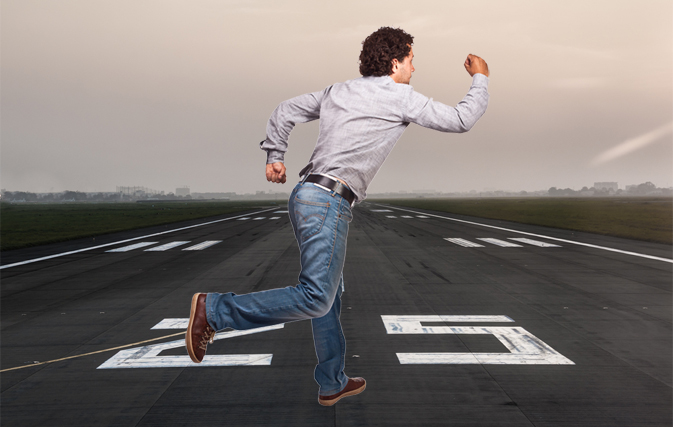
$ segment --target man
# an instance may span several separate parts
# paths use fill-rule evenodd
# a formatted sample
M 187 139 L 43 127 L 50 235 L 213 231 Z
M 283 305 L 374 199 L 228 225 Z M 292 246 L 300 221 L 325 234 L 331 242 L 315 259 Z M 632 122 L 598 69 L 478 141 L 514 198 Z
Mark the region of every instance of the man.
M 360 60 L 360 71 L 363 77 L 330 86 L 321 91 L 296 97 L 280 104 L 269 118 L 266 138 L 260 145 L 267 153 L 266 178 L 273 183 L 286 183 L 286 169 L 283 163 L 289 135 L 295 124 L 320 119 L 320 134 L 309 163 L 299 174 L 302 179 L 292 191 L 288 205 L 289 215 L 300 250 L 301 272 L 296 286 L 241 295 L 212 293 L 193 295 L 186 343 L 191 360 L 200 363 L 216 331 L 228 328 L 243 330 L 311 318 L 318 364 L 315 370 L 315 379 L 319 385 L 319 404 L 330 406 L 342 398 L 363 392 L 366 384 L 363 378 L 348 378 L 345 373 L 345 341 L 340 322 L 341 295 L 344 289 L 342 271 L 345 259 L 347 233 L 352 217 L 351 207 L 366 198 L 366 189 L 405 128 L 411 123 L 446 132 L 464 132 L 469 130 L 485 112 L 488 101 L 488 66 L 481 58 L 469 54 L 463 66 L 474 79 L 469 92 L 455 108 L 436 102 L 414 91 L 409 82 L 413 71 L 413 37 L 400 29 L 382 27 L 364 40 Z

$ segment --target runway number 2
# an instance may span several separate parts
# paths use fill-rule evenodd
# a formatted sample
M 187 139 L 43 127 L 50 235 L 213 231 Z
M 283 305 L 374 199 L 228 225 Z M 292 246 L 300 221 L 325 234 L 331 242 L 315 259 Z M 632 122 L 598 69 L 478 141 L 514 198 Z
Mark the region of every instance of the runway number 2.
M 574 363 L 523 328 L 510 326 L 424 326 L 423 323 L 502 323 L 515 321 L 507 316 L 477 316 L 434 315 L 414 316 L 381 315 L 387 334 L 486 334 L 495 336 L 510 352 L 502 353 L 396 353 L 401 364 L 505 364 L 526 365 L 531 364 L 574 365 Z M 100 369 L 137 368 L 200 367 L 227 366 L 269 366 L 274 354 L 207 355 L 201 364 L 194 364 L 188 356 L 159 355 L 163 351 L 184 347 L 184 339 L 135 348 L 120 351 L 97 368 Z M 216 333 L 214 340 L 228 339 L 241 336 L 282 329 L 284 324 L 242 331 L 232 331 Z M 151 329 L 187 329 L 188 319 L 163 319 Z
M 251 366 L 270 365 L 273 355 L 269 354 L 207 355 L 200 364 L 193 363 L 188 355 L 182 356 L 159 356 L 161 352 L 171 349 L 180 348 L 185 348 L 185 339 L 173 341 L 125 350 L 121 351 L 101 365 L 96 369 L 135 368 L 155 368 L 233 366 Z M 219 332 L 215 335 L 214 340 L 226 339 L 275 330 L 284 328 L 284 324 L 242 331 Z M 162 321 L 150 329 L 187 329 L 189 318 L 169 318 Z

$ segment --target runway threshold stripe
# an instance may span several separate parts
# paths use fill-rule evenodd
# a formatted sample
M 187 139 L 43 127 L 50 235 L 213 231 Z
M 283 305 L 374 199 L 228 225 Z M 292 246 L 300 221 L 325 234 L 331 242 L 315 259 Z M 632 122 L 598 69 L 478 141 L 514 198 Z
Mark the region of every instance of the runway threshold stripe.
M 125 252 L 136 249 L 152 245 L 158 243 L 156 242 L 142 242 L 134 244 L 106 251 L 107 252 Z
M 479 240 L 496 245 L 502 247 L 522 247 L 521 245 L 494 238 L 476 238 Z
M 540 247 L 562 247 L 559 245 L 552 244 L 550 243 L 542 242 L 526 238 L 509 238 L 509 240 L 512 240 Z
M 634 252 L 621 250 L 613 248 L 596 245 L 559 238 L 516 230 L 485 224 L 454 218 L 446 217 L 429 213 L 416 211 L 390 206 L 390 208 L 412 213 L 417 214 L 421 214 L 442 219 L 484 227 L 506 231 L 546 239 L 582 246 L 633 256 L 665 262 L 669 263 L 673 263 L 673 259 L 665 258 Z M 389 206 L 376 204 L 377 206 L 387 207 Z
M 465 247 L 484 247 L 483 245 L 472 242 L 465 239 L 459 238 L 446 238 L 443 240 L 446 240 L 455 244 Z
M 189 243 L 189 241 L 175 241 L 173 242 L 167 243 L 159 246 L 144 250 L 147 251 L 164 251 Z
M 203 226 L 239 218 L 246 215 L 239 215 L 237 216 L 230 217 L 189 226 L 138 237 L 96 246 L 61 253 L 38 258 L 0 266 L 0 270 L 45 260 L 51 259 L 68 255 L 102 248 L 152 237 Z M 278 208 L 271 208 L 255 212 L 253 214 L 258 214 Z
M 203 242 L 187 248 L 181 249 L 184 251 L 189 251 L 202 250 L 221 242 L 223 241 L 219 240 L 217 241 L 205 241 Z

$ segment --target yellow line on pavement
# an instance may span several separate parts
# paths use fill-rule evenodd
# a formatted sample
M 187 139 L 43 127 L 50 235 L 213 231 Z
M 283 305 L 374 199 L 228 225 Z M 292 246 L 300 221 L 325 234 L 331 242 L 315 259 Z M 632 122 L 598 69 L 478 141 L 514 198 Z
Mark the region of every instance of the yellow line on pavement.
M 16 370 L 40 365 L 47 364 L 70 359 L 101 353 L 109 351 L 121 349 L 134 346 L 145 343 L 160 340 L 185 334 L 185 332 L 180 332 L 178 333 L 164 336 L 150 339 L 134 343 L 88 353 L 56 359 L 27 365 L 0 370 L 0 373 L 8 371 Z

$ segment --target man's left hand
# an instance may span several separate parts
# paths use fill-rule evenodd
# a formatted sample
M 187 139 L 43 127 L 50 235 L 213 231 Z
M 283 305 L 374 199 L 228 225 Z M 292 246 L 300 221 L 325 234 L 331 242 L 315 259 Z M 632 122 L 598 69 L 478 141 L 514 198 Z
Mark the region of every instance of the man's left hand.
M 277 163 L 267 164 L 266 167 L 266 175 L 267 181 L 277 183 L 281 183 L 281 184 L 286 182 L 286 168 L 282 162 L 275 162 Z

